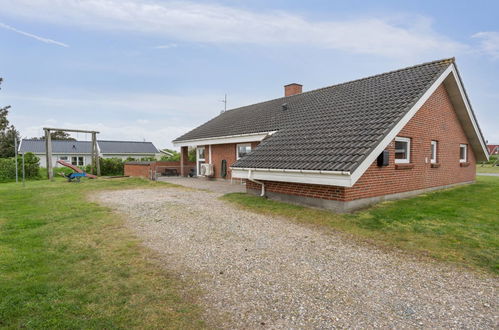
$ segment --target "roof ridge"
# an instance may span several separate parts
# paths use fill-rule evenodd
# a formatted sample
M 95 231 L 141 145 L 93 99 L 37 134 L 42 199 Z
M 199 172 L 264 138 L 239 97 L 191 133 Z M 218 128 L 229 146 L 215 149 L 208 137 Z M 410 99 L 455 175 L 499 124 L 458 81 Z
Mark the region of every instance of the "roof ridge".
M 418 67 L 432 64 L 442 62 L 442 63 L 449 62 L 449 64 L 455 62 L 455 56 L 450 58 L 446 58 L 438 60 L 430 61 L 419 64 L 414 65 L 399 69 L 389 71 L 369 76 L 348 81 L 327 86 L 315 89 L 297 94 L 272 99 L 243 106 L 236 108 L 230 109 L 222 113 L 222 114 L 230 111 L 242 109 L 251 106 L 259 104 L 263 104 L 269 102 L 281 99 L 288 99 L 302 95 L 311 93 L 330 88 L 361 81 L 374 78 L 380 76 L 394 73 L 415 68 Z
M 112 142 L 131 143 L 154 143 L 151 141 L 132 141 L 112 140 L 99 140 L 98 138 L 97 142 Z M 72 142 L 87 143 L 91 143 L 91 141 L 81 140 L 75 140 L 57 139 L 51 139 L 52 142 L 56 141 L 67 142 Z M 22 141 L 45 141 L 45 139 L 25 138 L 22 139 Z
M 153 143 L 150 141 L 131 141 L 115 140 L 97 140 L 99 143 L 99 141 L 102 142 L 112 142 L 129 143 Z
M 72 142 L 92 142 L 90 141 L 72 140 L 62 139 L 53 139 L 52 137 L 51 141 L 53 142 L 55 141 Z M 27 138 L 23 138 L 20 140 L 25 141 L 45 141 L 45 139 Z

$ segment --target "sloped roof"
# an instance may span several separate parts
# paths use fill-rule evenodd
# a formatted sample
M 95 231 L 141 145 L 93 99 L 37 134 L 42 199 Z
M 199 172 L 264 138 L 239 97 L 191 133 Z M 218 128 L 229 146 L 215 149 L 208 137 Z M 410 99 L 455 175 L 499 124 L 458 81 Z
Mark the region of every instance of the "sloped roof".
M 112 141 L 98 140 L 97 142 L 100 152 L 104 154 L 154 154 L 159 152 L 154 145 L 150 142 L 120 141 Z M 52 153 L 69 154 L 82 153 L 91 154 L 92 150 L 91 141 L 56 140 L 52 140 Z M 19 151 L 22 152 L 45 153 L 45 140 L 23 139 L 20 145 Z
M 454 59 L 444 59 L 332 86 L 227 111 L 178 138 L 173 142 L 251 133 L 277 131 L 276 133 L 263 140 L 258 147 L 231 166 L 237 168 L 295 169 L 303 170 L 340 171 L 353 172 L 360 164 L 448 67 L 453 63 Z M 286 103 L 286 111 L 282 108 Z
M 91 141 L 82 141 L 60 140 L 52 140 L 52 153 L 69 154 L 82 153 L 87 154 L 91 154 L 92 150 Z M 23 139 L 20 145 L 19 152 L 46 153 L 45 144 L 45 140 Z
M 102 154 L 138 154 L 149 153 L 154 154 L 159 152 L 152 142 L 146 142 L 124 141 L 114 141 L 98 140 L 99 148 Z

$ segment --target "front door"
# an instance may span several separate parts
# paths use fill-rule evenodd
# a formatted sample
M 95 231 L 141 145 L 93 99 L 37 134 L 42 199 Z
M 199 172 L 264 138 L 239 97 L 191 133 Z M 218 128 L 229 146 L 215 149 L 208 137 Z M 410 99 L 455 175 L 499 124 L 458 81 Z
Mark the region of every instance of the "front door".
M 199 176 L 201 172 L 201 164 L 204 164 L 205 162 L 205 147 L 198 147 L 196 151 L 196 167 L 197 173 L 195 173 Z

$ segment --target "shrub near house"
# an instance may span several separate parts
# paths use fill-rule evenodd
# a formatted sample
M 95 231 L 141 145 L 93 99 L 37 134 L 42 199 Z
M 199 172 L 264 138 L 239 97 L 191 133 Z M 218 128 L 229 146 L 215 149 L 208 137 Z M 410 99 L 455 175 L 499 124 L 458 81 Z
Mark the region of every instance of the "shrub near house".
M 13 158 L 0 158 L 0 182 L 7 182 L 14 181 L 16 176 L 15 165 L 16 160 L 12 157 Z M 39 178 L 39 159 L 32 153 L 25 153 L 25 177 L 28 179 L 35 179 Z M 17 163 L 18 161 L 18 174 L 21 179 L 22 175 L 22 157 L 18 155 Z

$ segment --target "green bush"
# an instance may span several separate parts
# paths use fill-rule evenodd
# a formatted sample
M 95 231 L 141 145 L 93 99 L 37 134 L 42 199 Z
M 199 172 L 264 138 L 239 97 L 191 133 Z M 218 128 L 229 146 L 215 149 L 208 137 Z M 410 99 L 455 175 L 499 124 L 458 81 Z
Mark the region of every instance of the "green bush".
M 118 158 L 99 158 L 100 161 L 101 175 L 105 175 L 109 176 L 116 175 L 124 175 L 124 163 L 122 159 Z
M 119 158 L 99 158 L 101 173 L 102 176 L 113 176 L 124 175 L 124 161 Z M 61 172 L 68 174 L 73 172 L 71 169 L 64 167 L 54 169 L 54 174 Z M 91 164 L 87 164 L 86 166 L 80 167 L 84 172 L 94 174 L 91 169 Z
M 482 162 L 482 166 L 483 164 L 492 165 L 496 163 L 499 164 L 498 158 L 499 160 L 499 155 L 490 155 L 489 160 L 485 162 Z
M 11 181 L 15 179 L 15 163 L 14 158 L 0 158 L 0 182 L 7 182 Z
M 5 182 L 14 181 L 16 173 L 15 168 L 15 163 L 16 161 L 14 157 L 9 158 L 0 158 L 0 182 Z M 25 179 L 40 179 L 39 158 L 32 153 L 25 153 Z M 17 160 L 18 166 L 18 172 L 19 178 L 22 178 L 22 156 L 18 156 Z

